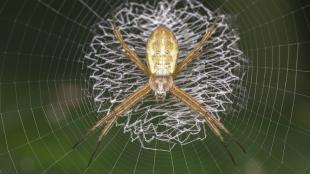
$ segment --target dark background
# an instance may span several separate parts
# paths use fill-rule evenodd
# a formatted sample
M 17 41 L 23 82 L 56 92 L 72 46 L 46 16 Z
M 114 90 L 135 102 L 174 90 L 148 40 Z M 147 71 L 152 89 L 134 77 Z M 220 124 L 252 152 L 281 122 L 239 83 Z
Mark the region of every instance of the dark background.
M 130 142 L 128 134 L 122 133 L 122 128 L 114 127 L 104 141 L 99 156 L 85 173 L 178 173 L 246 173 L 253 174 L 276 173 L 310 173 L 310 57 L 310 12 L 309 14 L 310 2 L 306 0 L 220 0 L 216 1 L 204 1 L 205 5 L 212 10 L 219 9 L 221 13 L 230 15 L 240 34 L 239 48 L 243 50 L 250 63 L 245 67 L 248 71 L 242 82 L 247 90 L 244 102 L 234 101 L 234 108 L 245 107 L 239 112 L 223 117 L 223 122 L 241 140 L 248 152 L 244 155 L 234 144 L 228 143 L 238 163 L 234 167 L 217 140 L 212 134 L 203 141 L 198 141 L 185 146 L 176 146 L 171 153 L 141 149 L 139 142 Z M 0 154 L 0 173 L 82 173 L 93 149 L 97 136 L 93 136 L 75 150 L 70 149 L 81 134 L 97 121 L 96 107 L 85 91 L 87 87 L 87 70 L 83 60 L 83 50 L 92 37 L 91 27 L 100 20 L 80 1 L 50 1 L 46 0 L 34 1 L 0 0 L 0 7 Z M 100 1 L 83 1 L 100 16 L 106 17 L 122 0 Z

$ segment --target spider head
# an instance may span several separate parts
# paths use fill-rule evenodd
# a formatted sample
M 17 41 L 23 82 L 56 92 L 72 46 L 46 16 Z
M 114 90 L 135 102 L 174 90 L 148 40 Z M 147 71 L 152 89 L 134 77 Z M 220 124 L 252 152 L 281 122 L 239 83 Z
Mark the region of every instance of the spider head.
M 149 82 L 150 86 L 155 93 L 156 100 L 159 101 L 164 101 L 165 97 L 166 97 L 166 93 L 171 87 L 173 83 L 173 80 L 171 76 L 156 76 L 152 75 L 149 80 Z

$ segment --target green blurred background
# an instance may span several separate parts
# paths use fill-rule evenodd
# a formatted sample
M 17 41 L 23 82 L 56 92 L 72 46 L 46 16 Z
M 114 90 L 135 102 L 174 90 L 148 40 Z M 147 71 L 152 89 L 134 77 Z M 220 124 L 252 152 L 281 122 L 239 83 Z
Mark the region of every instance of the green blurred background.
M 227 114 L 222 118 L 226 126 L 241 140 L 248 152 L 244 155 L 234 144 L 228 143 L 238 163 L 234 167 L 217 139 L 211 134 L 205 141 L 197 141 L 188 145 L 175 147 L 171 153 L 141 149 L 139 142 L 131 142 L 128 134 L 122 133 L 122 128 L 115 126 L 104 140 L 100 153 L 86 173 L 135 173 L 139 174 L 154 173 L 198 174 L 229 173 L 264 174 L 270 173 L 305 174 L 310 173 L 310 89 L 310 34 L 310 0 L 204 0 L 204 4 L 212 10 L 219 9 L 221 13 L 230 15 L 240 34 L 239 48 L 243 50 L 249 61 L 248 66 L 242 67 L 248 70 L 242 82 L 246 89 L 246 96 L 242 102 L 235 100 L 233 106 L 238 112 Z M 103 1 L 84 0 L 85 4 L 78 1 L 65 0 L 63 1 L 1 0 L 0 5 L 0 150 L 0 173 L 83 173 L 98 136 L 93 136 L 75 150 L 70 149 L 81 134 L 97 121 L 96 107 L 85 91 L 87 87 L 87 70 L 83 60 L 83 50 L 92 37 L 91 27 L 99 20 L 85 5 L 86 4 L 100 15 L 105 16 L 123 0 Z

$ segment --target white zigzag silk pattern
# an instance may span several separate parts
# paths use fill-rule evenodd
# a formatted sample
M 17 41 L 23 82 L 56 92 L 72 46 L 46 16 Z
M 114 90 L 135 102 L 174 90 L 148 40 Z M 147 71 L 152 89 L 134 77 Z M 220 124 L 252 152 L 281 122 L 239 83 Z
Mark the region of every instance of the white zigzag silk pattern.
M 239 38 L 238 32 L 231 27 L 230 18 L 225 15 L 212 12 L 201 3 L 195 0 L 179 0 L 174 2 L 162 1 L 152 4 L 141 4 L 132 2 L 121 4 L 113 15 L 125 41 L 132 50 L 146 63 L 146 46 L 147 40 L 153 30 L 158 26 L 163 24 L 168 27 L 175 33 L 179 46 L 179 62 L 185 57 L 186 53 L 190 51 L 200 39 L 210 25 L 215 24 L 216 28 L 215 32 L 204 47 L 201 56 L 193 61 L 175 80 L 176 84 L 191 95 L 205 107 L 220 119 L 219 115 L 227 112 L 227 108 L 235 102 L 239 102 L 243 92 L 240 81 L 244 73 L 241 67 L 242 63 L 246 62 L 242 51 L 238 49 L 237 42 Z M 132 141 L 140 141 L 142 148 L 169 151 L 177 144 L 184 145 L 197 140 L 206 138 L 207 133 L 203 119 L 169 94 L 164 102 L 156 102 L 154 94 L 150 93 L 144 100 L 122 115 L 117 121 L 117 125 L 123 127 L 125 133 L 129 131 Z M 111 24 L 112 19 L 104 19 L 93 27 L 94 36 L 85 55 L 85 61 L 87 61 L 87 74 L 89 78 L 89 83 L 92 87 L 92 94 L 98 107 L 98 112 L 101 117 L 105 115 L 143 84 L 149 80 L 123 53 L 119 43 L 113 35 Z

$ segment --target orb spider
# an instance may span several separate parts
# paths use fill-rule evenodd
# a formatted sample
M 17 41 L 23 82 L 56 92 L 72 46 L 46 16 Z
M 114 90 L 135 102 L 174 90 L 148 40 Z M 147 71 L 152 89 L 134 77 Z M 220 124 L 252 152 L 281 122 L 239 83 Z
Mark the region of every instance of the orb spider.
M 164 101 L 166 97 L 167 92 L 169 92 L 191 109 L 200 115 L 206 122 L 209 128 L 220 141 L 234 165 L 236 164 L 235 160 L 227 145 L 224 140 L 223 133 L 229 136 L 241 149 L 245 153 L 245 149 L 230 131 L 210 112 L 197 101 L 187 93 L 174 84 L 174 80 L 181 71 L 196 58 L 199 58 L 202 49 L 215 30 L 215 24 L 211 25 L 204 34 L 201 39 L 179 64 L 177 64 L 178 52 L 178 43 L 175 35 L 169 28 L 163 25 L 160 25 L 153 31 L 148 39 L 146 49 L 147 65 L 144 64 L 136 53 L 132 50 L 129 47 L 125 42 L 120 32 L 115 23 L 115 19 L 111 20 L 113 34 L 123 50 L 123 53 L 149 78 L 148 82 L 139 88 L 125 99 L 109 113 L 102 118 L 91 128 L 88 131 L 73 147 L 74 148 L 93 132 L 97 129 L 102 128 L 100 135 L 98 138 L 97 143 L 88 163 L 88 167 L 90 165 L 104 136 L 106 136 L 120 115 L 131 108 L 146 97 L 153 90 L 157 101 Z

